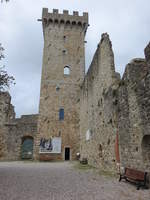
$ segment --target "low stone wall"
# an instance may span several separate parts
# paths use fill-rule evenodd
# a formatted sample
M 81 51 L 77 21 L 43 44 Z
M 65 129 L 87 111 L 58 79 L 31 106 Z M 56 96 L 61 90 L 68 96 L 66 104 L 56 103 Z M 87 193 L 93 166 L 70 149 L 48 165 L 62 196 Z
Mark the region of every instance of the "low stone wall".
M 24 115 L 20 117 L 22 118 L 15 118 L 15 115 L 14 108 L 11 103 L 11 97 L 9 93 L 7 92 L 0 92 L 0 160 L 20 160 L 21 158 L 21 151 L 22 141 L 23 137 L 29 136 L 33 138 L 34 141 L 35 136 L 37 133 L 37 125 L 38 115 Z
M 37 125 L 38 115 L 24 115 L 20 117 L 22 118 L 17 118 L 6 123 L 5 124 L 5 132 L 4 130 L 5 136 L 5 141 L 3 141 L 5 145 L 5 152 L 3 156 L 2 155 L 1 160 L 21 160 L 21 152 L 22 142 L 24 137 L 32 137 L 34 142 L 34 139 L 37 133 Z

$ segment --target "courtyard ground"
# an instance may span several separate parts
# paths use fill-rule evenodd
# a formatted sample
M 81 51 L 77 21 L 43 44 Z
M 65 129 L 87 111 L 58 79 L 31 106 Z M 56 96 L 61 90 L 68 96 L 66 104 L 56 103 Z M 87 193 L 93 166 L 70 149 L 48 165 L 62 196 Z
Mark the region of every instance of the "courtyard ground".
M 95 169 L 87 167 L 83 169 L 77 163 L 65 162 L 48 163 L 24 162 L 0 162 L 0 200 L 150 200 L 150 190 L 141 190 L 143 189 L 137 191 L 135 186 L 124 182 L 118 182 L 117 178 L 107 174 L 103 175 L 98 173 Z

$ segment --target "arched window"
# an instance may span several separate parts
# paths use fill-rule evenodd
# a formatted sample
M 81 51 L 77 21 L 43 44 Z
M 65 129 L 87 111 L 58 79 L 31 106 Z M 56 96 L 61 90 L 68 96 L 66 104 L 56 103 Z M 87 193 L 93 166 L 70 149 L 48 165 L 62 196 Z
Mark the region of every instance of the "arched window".
M 64 69 L 64 75 L 70 75 L 70 67 L 69 66 L 65 66 Z
M 62 108 L 60 109 L 59 110 L 59 120 L 64 120 L 64 109 Z
M 62 51 L 64 55 L 68 52 L 64 49 L 63 51 Z

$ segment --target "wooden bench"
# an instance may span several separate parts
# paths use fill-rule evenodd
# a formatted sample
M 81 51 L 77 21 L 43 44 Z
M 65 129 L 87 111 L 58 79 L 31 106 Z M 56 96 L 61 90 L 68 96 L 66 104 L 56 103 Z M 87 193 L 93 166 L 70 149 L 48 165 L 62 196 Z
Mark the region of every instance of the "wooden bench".
M 145 189 L 147 188 L 146 185 L 147 172 L 137 171 L 139 170 L 129 168 L 125 168 L 125 170 L 124 174 L 120 174 L 119 183 L 122 179 L 126 179 L 124 180 L 136 183 L 137 187 L 137 190 L 141 189 L 140 188 L 140 187 L 144 187 Z

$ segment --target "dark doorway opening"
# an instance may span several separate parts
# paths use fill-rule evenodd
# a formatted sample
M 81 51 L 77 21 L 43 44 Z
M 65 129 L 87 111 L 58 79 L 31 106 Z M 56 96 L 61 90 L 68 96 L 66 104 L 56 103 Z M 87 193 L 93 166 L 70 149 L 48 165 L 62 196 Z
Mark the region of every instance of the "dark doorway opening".
M 33 155 L 33 138 L 31 136 L 27 136 L 22 138 L 21 154 L 21 158 L 24 159 L 32 159 Z
M 67 147 L 65 149 L 65 160 L 70 160 L 70 149 L 71 148 Z
M 143 161 L 149 163 L 150 161 L 150 135 L 145 135 L 142 140 L 142 147 Z

